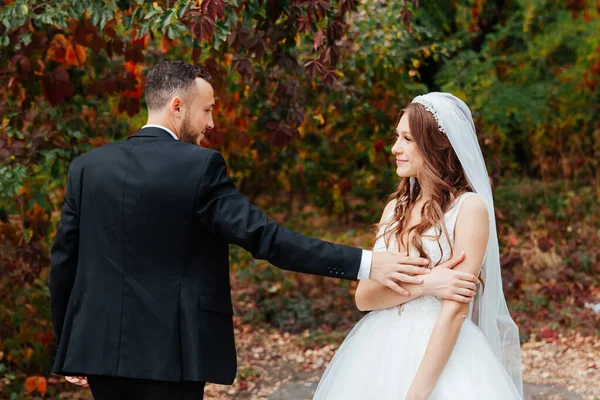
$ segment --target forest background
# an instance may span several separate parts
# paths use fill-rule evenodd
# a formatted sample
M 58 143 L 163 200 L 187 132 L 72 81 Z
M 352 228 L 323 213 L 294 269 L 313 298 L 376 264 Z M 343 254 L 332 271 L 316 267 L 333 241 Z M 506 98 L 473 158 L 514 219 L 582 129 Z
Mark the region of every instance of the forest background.
M 372 225 L 378 221 L 385 199 L 397 183 L 390 151 L 397 114 L 415 95 L 431 91 L 449 91 L 466 101 L 472 110 L 495 196 L 504 289 L 512 315 L 520 328 L 524 349 L 567 344 L 568 351 L 585 350 L 578 356 L 577 379 L 584 386 L 598 378 L 600 310 L 600 0 L 443 0 L 432 2 L 413 0 L 372 1 L 340 0 L 212 0 L 196 1 L 88 0 L 74 1 L 6 0 L 0 9 L 0 398 L 58 398 L 74 388 L 49 372 L 54 353 L 47 284 L 49 253 L 63 201 L 67 169 L 73 158 L 103 144 L 126 138 L 144 124 L 147 115 L 143 101 L 144 73 L 160 60 L 182 60 L 202 65 L 213 75 L 216 94 L 215 127 L 203 144 L 222 152 L 228 161 L 231 178 L 245 195 L 286 226 L 328 240 L 366 247 L 373 245 Z M 231 247 L 231 270 L 241 364 L 234 387 L 208 387 L 209 397 L 253 398 L 269 391 L 268 371 L 255 366 L 267 359 L 279 370 L 292 361 L 302 371 L 320 371 L 348 330 L 361 316 L 352 303 L 355 283 L 284 272 L 252 259 L 244 250 Z M 524 353 L 524 363 L 538 371 L 534 355 Z M 561 374 L 547 371 L 539 376 L 544 383 Z M 269 351 L 274 343 L 289 355 Z M 76 390 L 71 397 L 87 395 Z

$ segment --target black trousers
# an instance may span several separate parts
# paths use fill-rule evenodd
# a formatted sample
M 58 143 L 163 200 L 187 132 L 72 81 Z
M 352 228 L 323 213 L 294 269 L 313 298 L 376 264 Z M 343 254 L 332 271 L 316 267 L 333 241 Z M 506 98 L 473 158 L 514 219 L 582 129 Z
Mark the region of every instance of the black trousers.
M 172 382 L 149 380 L 92 375 L 87 377 L 89 385 L 95 400 L 203 400 L 205 382 Z

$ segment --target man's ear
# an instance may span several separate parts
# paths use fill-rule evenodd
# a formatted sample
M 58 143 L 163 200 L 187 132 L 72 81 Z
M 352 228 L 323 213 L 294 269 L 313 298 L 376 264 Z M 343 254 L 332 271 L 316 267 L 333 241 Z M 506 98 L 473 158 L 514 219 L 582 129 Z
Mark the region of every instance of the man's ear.
M 179 118 L 181 115 L 182 100 L 178 97 L 174 97 L 176 98 L 173 98 L 170 104 L 170 110 L 169 110 L 175 117 Z

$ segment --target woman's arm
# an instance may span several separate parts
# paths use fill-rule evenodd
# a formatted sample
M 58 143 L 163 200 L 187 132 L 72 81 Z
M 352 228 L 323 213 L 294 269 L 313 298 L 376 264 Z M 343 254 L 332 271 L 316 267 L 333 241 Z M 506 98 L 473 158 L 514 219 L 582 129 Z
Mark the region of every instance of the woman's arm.
M 402 287 L 409 292 L 408 296 L 402 295 L 382 285 L 370 280 L 360 280 L 355 295 L 355 301 L 357 308 L 361 311 L 368 311 L 388 308 L 405 303 L 415 298 L 427 295 L 432 295 L 444 299 L 467 304 L 471 303 L 476 289 L 476 285 L 479 281 L 475 275 L 457 270 L 452 268 L 462 262 L 465 257 L 463 253 L 459 255 L 433 269 L 430 274 L 423 275 L 423 284 L 409 284 L 403 283 Z
M 443 300 L 442 309 L 431 336 L 424 356 L 408 394 L 406 400 L 428 399 L 436 384 L 453 350 L 464 321 L 467 317 L 470 305 L 449 300 Z M 455 229 L 454 253 L 463 251 L 466 253 L 465 260 L 456 268 L 462 271 L 478 275 L 485 255 L 489 234 L 489 215 L 483 200 L 478 196 L 472 196 L 464 200 L 459 213 Z
M 358 309 L 362 311 L 376 310 L 396 306 L 423 295 L 433 295 L 443 298 L 465 303 L 470 303 L 475 293 L 477 277 L 471 274 L 452 269 L 464 260 L 464 254 L 454 252 L 457 256 L 433 269 L 431 273 L 422 276 L 423 284 L 402 284 L 409 293 L 406 297 L 376 282 L 369 280 L 363 280 L 359 281 L 355 295 L 355 302 Z M 384 222 L 392 212 L 396 201 L 391 201 L 385 208 L 380 223 Z

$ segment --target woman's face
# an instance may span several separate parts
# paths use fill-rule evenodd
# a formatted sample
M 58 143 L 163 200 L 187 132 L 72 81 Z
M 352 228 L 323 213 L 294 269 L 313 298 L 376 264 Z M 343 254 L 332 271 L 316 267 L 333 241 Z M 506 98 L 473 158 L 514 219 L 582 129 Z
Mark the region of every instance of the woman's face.
M 396 172 L 399 177 L 411 177 L 418 178 L 420 172 L 424 162 L 423 156 L 413 139 L 410 129 L 408 116 L 410 115 L 406 112 L 401 118 L 396 129 L 396 142 L 392 148 L 392 152 L 395 157 L 397 167 Z

